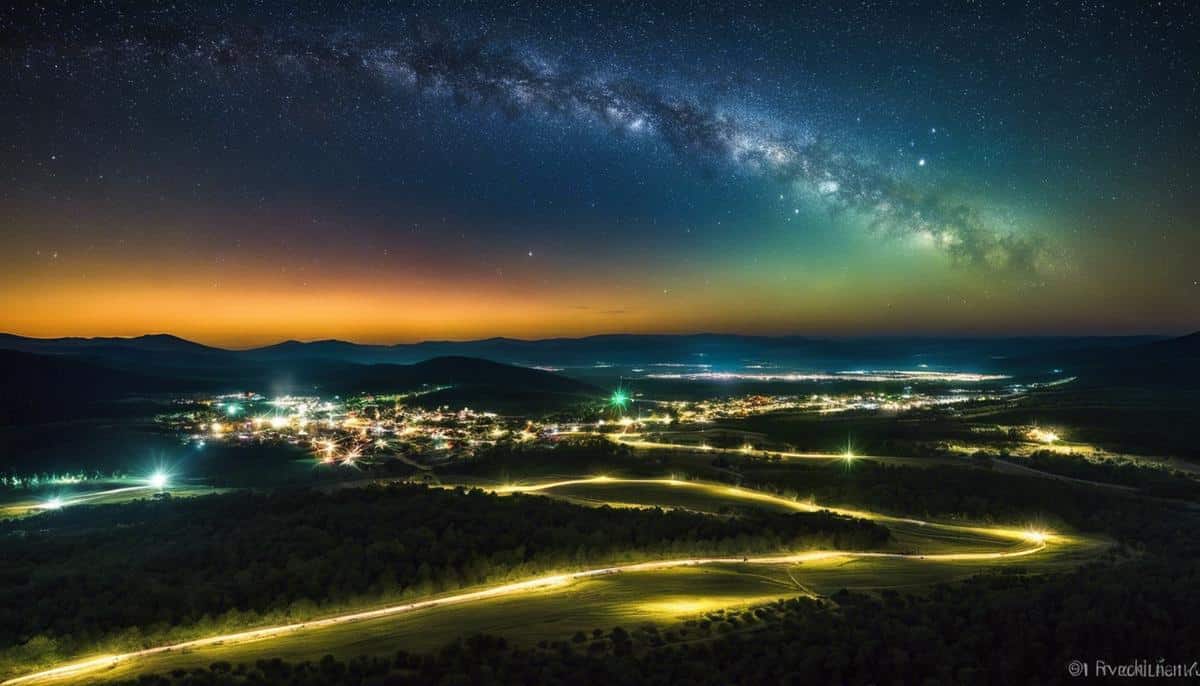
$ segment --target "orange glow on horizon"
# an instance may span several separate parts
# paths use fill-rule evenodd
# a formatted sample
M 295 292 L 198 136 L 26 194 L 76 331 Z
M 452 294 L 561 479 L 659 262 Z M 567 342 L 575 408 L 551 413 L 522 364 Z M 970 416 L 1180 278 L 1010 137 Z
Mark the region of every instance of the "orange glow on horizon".
M 1087 306 L 1064 307 L 1076 300 L 1094 302 L 1091 292 L 1065 293 L 1065 303 L 1032 305 L 1019 296 L 947 304 L 945 291 L 970 292 L 969 278 L 951 270 L 898 293 L 893 275 L 883 268 L 851 279 L 833 266 L 828 272 L 807 272 L 801 286 L 791 271 L 745 269 L 745 264 L 722 270 L 713 265 L 661 266 L 651 269 L 620 265 L 602 270 L 566 258 L 543 267 L 445 263 L 435 254 L 414 253 L 388 267 L 366 262 L 279 260 L 266 251 L 222 260 L 219 254 L 141 246 L 124 260 L 107 250 L 32 263 L 0 255 L 1 332 L 33 337 L 124 336 L 165 333 L 220 347 L 252 347 L 287 340 L 341 339 L 361 343 L 391 344 L 435 340 L 472 340 L 499 336 L 530 339 L 615 333 L 680 334 L 701 332 L 828 336 L 905 334 L 952 335 L 1146 332 L 1147 326 L 1123 321 L 1096 332 L 1096 314 Z
M 410 342 L 433 339 L 471 339 L 502 335 L 530 337 L 592 333 L 597 325 L 610 321 L 610 328 L 627 328 L 629 318 L 614 313 L 609 315 L 500 294 L 400 294 L 348 292 L 261 292 L 239 296 L 188 289 L 124 290 L 63 289 L 18 297 L 7 294 L 0 297 L 5 314 L 5 332 L 37 337 L 82 336 L 133 336 L 159 332 L 170 333 L 199 342 L 236 347 L 266 344 L 290 338 L 309 340 L 335 338 L 367 343 Z
M 204 344 L 234 348 L 256 347 L 289 339 L 306 340 L 337 339 L 361 343 L 390 344 L 437 340 L 473 340 L 498 336 L 529 339 L 584 336 L 610 333 L 681 334 L 702 332 L 832 336 L 914 333 L 915 322 L 929 321 L 935 334 L 935 313 L 916 304 L 904 310 L 880 306 L 863 297 L 854 309 L 843 309 L 823 299 L 783 299 L 755 307 L 741 299 L 736 288 L 721 294 L 700 292 L 682 298 L 646 289 L 646 296 L 625 292 L 607 294 L 604 288 L 532 291 L 491 289 L 478 285 L 411 287 L 385 284 L 359 289 L 310 288 L 286 290 L 275 287 L 250 285 L 218 289 L 189 284 L 155 287 L 138 284 L 103 285 L 85 282 L 0 290 L 0 332 L 42 338 L 73 336 L 134 336 L 164 332 Z M 1010 324 L 998 309 L 988 317 L 965 319 L 961 327 L 944 333 L 973 335 L 1004 332 Z M 1065 321 L 1064 331 L 1076 322 Z

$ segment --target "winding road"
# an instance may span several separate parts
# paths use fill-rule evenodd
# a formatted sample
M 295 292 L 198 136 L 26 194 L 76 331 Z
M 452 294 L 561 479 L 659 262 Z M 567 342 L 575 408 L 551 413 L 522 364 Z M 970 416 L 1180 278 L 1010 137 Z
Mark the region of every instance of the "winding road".
M 13 686 L 74 678 L 153 656 L 183 652 L 210 647 L 261 641 L 298 633 L 434 608 L 534 592 L 588 578 L 616 574 L 708 565 L 786 565 L 833 558 L 887 558 L 934 562 L 997 560 L 1034 555 L 1053 545 L 1066 545 L 1077 539 L 1043 532 L 999 527 L 979 527 L 939 523 L 849 510 L 819 507 L 761 491 L 719 484 L 668 479 L 627 479 L 599 476 L 537 484 L 499 486 L 491 489 L 498 493 L 545 492 L 561 487 L 594 484 L 648 484 L 701 489 L 747 499 L 763 501 L 801 511 L 827 510 L 835 513 L 881 521 L 902 522 L 942 530 L 973 533 L 1021 543 L 1018 547 L 996 551 L 929 554 L 892 552 L 808 551 L 793 554 L 749 557 L 708 557 L 661 560 L 617 565 L 539 577 L 446 596 L 306 621 L 205 637 L 118 654 L 102 655 L 26 674 L 0 682 L 0 686 Z

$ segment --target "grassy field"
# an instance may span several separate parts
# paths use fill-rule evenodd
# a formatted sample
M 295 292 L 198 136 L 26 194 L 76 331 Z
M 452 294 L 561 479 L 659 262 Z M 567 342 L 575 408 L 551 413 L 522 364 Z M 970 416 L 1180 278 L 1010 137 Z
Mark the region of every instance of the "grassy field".
M 18 518 L 42 512 L 53 502 L 58 502 L 61 507 L 80 505 L 104 505 L 119 504 L 141 499 L 148 499 L 155 495 L 156 489 L 149 487 L 140 479 L 91 482 L 66 486 L 50 486 L 24 491 L 15 491 L 0 496 L 0 518 Z M 216 488 L 203 484 L 172 484 L 168 490 L 171 497 L 191 497 L 219 493 L 229 489 Z
M 459 605 L 432 608 L 401 615 L 297 633 L 265 641 L 217 646 L 153 656 L 71 678 L 72 683 L 93 683 L 135 677 L 140 674 L 203 667 L 221 659 L 235 664 L 275 656 L 288 660 L 318 659 L 326 653 L 345 658 L 366 654 L 390 655 L 399 650 L 418 652 L 438 648 L 460 636 L 481 633 L 499 634 L 516 643 L 531 645 L 541 640 L 568 640 L 575 632 L 620 627 L 630 630 L 647 623 L 670 625 L 719 609 L 735 609 L 808 594 L 829 594 L 838 590 L 909 589 L 965 577 L 981 571 L 983 565 L 892 559 L 856 559 L 838 557 L 796 565 L 728 565 L 618 574 L 580 580 L 564 585 L 513 596 Z
M 715 610 L 749 606 L 801 595 L 828 595 L 840 590 L 918 589 L 934 583 L 953 581 L 996 568 L 1049 571 L 1081 563 L 1106 547 L 1105 542 L 1059 534 L 1042 549 L 1010 530 L 882 518 L 894 535 L 887 549 L 910 557 L 867 557 L 838 554 L 791 564 L 730 562 L 644 571 L 625 571 L 456 604 L 445 603 L 382 617 L 286 632 L 264 640 L 220 644 L 139 657 L 86 672 L 37 682 L 95 682 L 208 665 L 217 660 L 239 663 L 272 656 L 291 660 L 318 659 L 326 653 L 345 658 L 366 654 L 389 655 L 401 650 L 416 652 L 438 648 L 462 635 L 493 633 L 522 644 L 570 638 L 575 632 L 620 626 L 628 630 L 647 623 L 669 625 Z M 494 487 L 501 492 L 525 491 L 590 504 L 675 507 L 717 513 L 753 506 L 779 511 L 811 511 L 811 504 L 720 484 L 662 480 L 625 481 L 614 477 Z M 924 557 L 950 553 L 1009 553 L 1033 550 L 1035 554 L 993 559 L 928 559 Z
M 255 642 L 160 655 L 123 663 L 112 669 L 92 672 L 58 682 L 87 683 L 134 677 L 141 674 L 205 666 L 218 659 L 238 663 L 268 656 L 289 659 L 316 659 L 327 653 L 345 657 L 367 654 L 391 654 L 398 650 L 417 651 L 436 649 L 462 635 L 483 632 L 497 634 L 526 645 L 540 640 L 569 638 L 575 631 L 618 626 L 630 629 L 647 622 L 669 622 L 714 609 L 756 604 L 804 592 L 780 570 L 755 570 L 751 575 L 734 569 L 710 567 L 623 574 L 581 580 L 562 586 L 462 605 L 438 607 L 381 619 L 364 621 Z

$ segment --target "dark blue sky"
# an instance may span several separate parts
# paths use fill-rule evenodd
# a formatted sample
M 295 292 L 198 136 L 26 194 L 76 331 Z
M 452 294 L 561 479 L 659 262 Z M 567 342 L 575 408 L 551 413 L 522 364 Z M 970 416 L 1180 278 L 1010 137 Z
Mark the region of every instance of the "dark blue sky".
M 38 335 L 173 332 L 223 343 L 331 336 L 369 340 L 637 331 L 723 330 L 812 333 L 976 333 L 1184 331 L 1200 323 L 1197 212 L 1197 10 L 1190 3 L 916 3 L 912 4 L 668 3 L 373 4 L 267 2 L 189 8 L 101 2 L 83 12 L 52 3 L 5 10 L 0 122 L 2 301 L 13 331 Z

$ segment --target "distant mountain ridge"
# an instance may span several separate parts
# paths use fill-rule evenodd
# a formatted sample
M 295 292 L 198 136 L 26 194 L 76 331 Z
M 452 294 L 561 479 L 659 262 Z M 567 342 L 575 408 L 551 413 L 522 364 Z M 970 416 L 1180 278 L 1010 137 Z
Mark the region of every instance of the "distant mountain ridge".
M 0 333 L 0 416 L 15 418 L 66 412 L 69 407 L 142 394 L 213 392 L 256 390 L 269 394 L 308 393 L 398 392 L 433 386 L 454 386 L 425 398 L 429 402 L 469 403 L 511 401 L 513 406 L 551 405 L 601 395 L 601 390 L 585 381 L 531 367 L 579 365 L 578 376 L 608 383 L 592 366 L 601 361 L 619 364 L 687 363 L 744 368 L 748 361 L 828 369 L 939 366 L 1038 374 L 1079 375 L 1081 386 L 1151 386 L 1200 391 L 1200 336 L 1199 332 L 1176 338 L 1142 337 L 966 339 L 822 339 L 701 334 L 685 336 L 614 335 L 532 341 L 498 338 L 464 342 L 433 342 L 393 345 L 364 345 L 335 340 L 308 342 L 291 341 L 249 350 L 226 350 L 163 334 L 124 338 L 77 338 L 35 339 Z
M 396 345 L 362 344 L 333 339 L 305 342 L 292 340 L 245 350 L 214 348 L 164 334 L 131 338 L 99 338 L 32 339 L 0 333 L 0 347 L 28 352 L 83 355 L 156 365 L 165 361 L 154 357 L 167 352 L 190 365 L 229 364 L 322 360 L 369 364 L 410 364 L 436 357 L 452 356 L 471 357 L 524 366 L 590 366 L 599 363 L 642 365 L 662 363 L 687 363 L 729 366 L 755 362 L 825 369 L 870 366 L 912 367 L 921 364 L 983 370 L 1000 369 L 1007 359 L 1053 357 L 1059 353 L 1130 347 L 1164 340 L 1153 336 L 961 338 L 903 337 L 855 338 L 839 339 L 796 336 L 757 336 L 726 334 L 693 334 L 679 335 L 609 334 L 583 337 L 528 340 L 498 337 L 471 341 L 431 341 Z
M 1107 385 L 1131 387 L 1172 387 L 1179 390 L 1200 391 L 1200 331 L 1183 336 L 1115 349 L 1088 348 L 1075 351 L 1069 356 L 1068 365 L 1073 374 L 1078 374 L 1085 385 Z M 1044 363 L 1048 358 L 1034 361 Z
M 507 406 L 546 410 L 599 397 L 602 391 L 587 383 L 545 371 L 466 357 L 437 357 L 411 365 L 365 364 L 326 359 L 254 360 L 237 351 L 210 349 L 198 351 L 183 340 L 143 339 L 104 341 L 69 339 L 40 343 L 42 349 L 59 352 L 32 352 L 0 348 L 0 424 L 96 416 L 112 409 L 112 402 L 140 396 L 255 391 L 271 395 L 310 394 L 396 393 L 445 388 L 426 397 L 425 402 L 475 403 L 493 398 L 503 399 Z
M 27 352 L 67 352 L 89 348 L 122 347 L 150 351 L 173 352 L 227 352 L 223 349 L 208 346 L 165 333 L 149 334 L 133 337 L 82 337 L 36 338 L 18 336 L 13 334 L 0 333 L 0 348 L 7 349 L 23 350 Z
M 419 343 L 388 345 L 363 345 L 340 341 L 293 342 L 243 351 L 257 359 L 304 354 L 358 361 L 406 363 L 437 356 L 461 355 L 529 366 L 590 366 L 600 363 L 634 365 L 693 363 L 725 368 L 754 362 L 821 369 L 852 368 L 863 365 L 913 367 L 920 364 L 999 368 L 1002 360 L 1032 354 L 1082 348 L 1118 348 L 1161 340 L 1153 336 L 1106 337 L 927 338 L 923 337 L 850 338 L 844 339 L 792 336 L 760 336 L 703 333 L 680 335 L 606 334 L 576 338 L 556 338 L 528 340 L 499 337 L 472 341 L 428 341 Z

